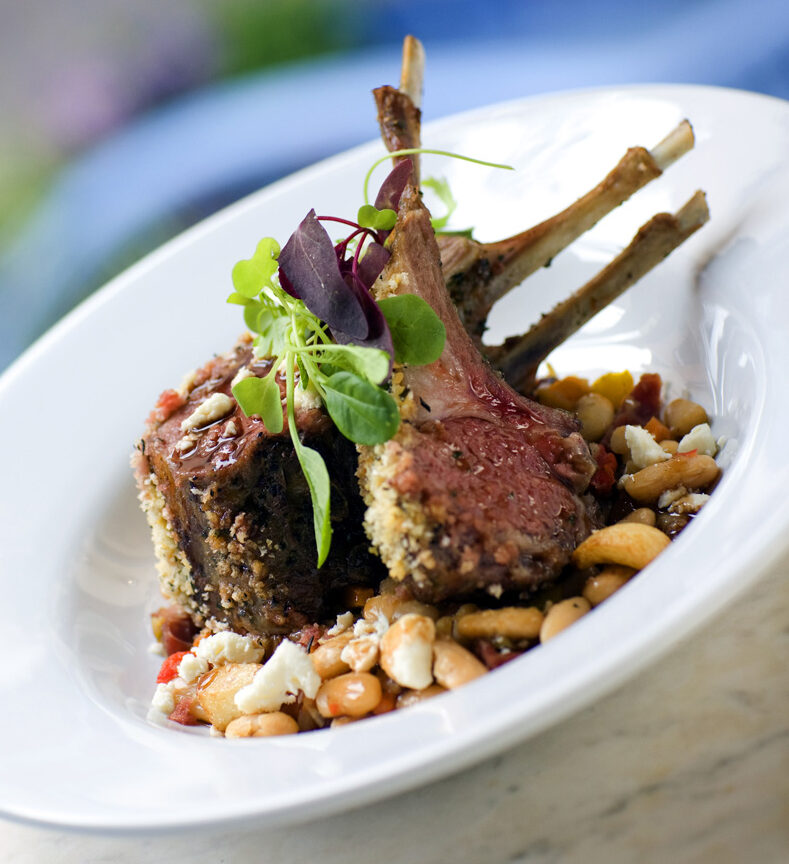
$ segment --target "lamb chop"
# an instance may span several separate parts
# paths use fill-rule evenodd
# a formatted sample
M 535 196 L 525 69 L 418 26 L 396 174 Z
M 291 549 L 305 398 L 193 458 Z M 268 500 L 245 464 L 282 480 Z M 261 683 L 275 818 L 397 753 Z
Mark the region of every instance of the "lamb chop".
M 478 244 L 466 246 L 465 270 L 456 255 L 448 281 L 466 285 L 464 294 L 451 298 L 441 252 L 419 193 L 417 163 L 399 205 L 396 225 L 388 241 L 393 254 L 373 290 L 377 300 L 400 293 L 415 293 L 430 304 L 447 327 L 447 341 L 441 357 L 428 367 L 397 369 L 392 390 L 399 399 L 402 423 L 396 437 L 381 446 L 360 448 L 359 480 L 368 509 L 364 521 L 371 540 L 394 578 L 407 581 L 418 598 L 435 601 L 483 589 L 495 596 L 512 589 L 531 590 L 554 578 L 569 559 L 572 549 L 597 525 L 598 513 L 590 498 L 582 498 L 596 466 L 574 420 L 563 412 L 547 409 L 518 394 L 500 378 L 477 349 L 491 303 L 548 251 L 550 257 L 626 196 L 627 184 L 606 183 L 549 223 L 504 243 L 511 249 L 496 272 L 478 267 L 488 250 Z M 628 249 L 596 279 L 523 338 L 503 347 L 495 356 L 523 382 L 554 345 L 557 334 L 568 334 L 624 289 L 702 223 L 706 209 L 697 195 L 677 218 L 661 214 L 645 226 Z M 403 72 L 411 93 L 386 87 L 375 91 L 383 137 L 391 151 L 415 147 L 418 141 L 418 110 L 411 97 L 419 92 L 419 74 Z M 634 187 L 645 173 L 637 167 L 656 162 L 652 175 L 661 172 L 658 163 L 644 150 L 625 160 Z M 663 162 L 687 145 L 687 126 L 658 149 Z
M 354 445 L 339 434 L 321 406 L 304 398 L 296 402 L 296 420 L 303 441 L 320 453 L 331 470 L 333 518 L 337 527 L 330 556 L 319 570 L 311 538 L 312 510 L 308 488 L 287 433 L 271 434 L 258 417 L 245 417 L 230 393 L 231 383 L 238 374 L 264 377 L 271 369 L 271 359 L 254 358 L 248 336 L 225 354 L 212 359 L 186 382 L 180 393 L 166 390 L 149 418 L 134 460 L 141 504 L 151 526 L 163 593 L 189 613 L 198 625 L 260 635 L 287 634 L 332 615 L 342 606 L 341 591 L 347 584 L 376 586 L 385 574 L 379 560 L 371 554 L 362 528 L 363 508 L 354 475 L 357 459 Z M 204 407 L 210 405 L 219 406 L 211 413 Z
M 389 241 L 392 255 L 375 287 L 376 300 L 399 293 L 415 293 L 430 304 L 446 326 L 447 338 L 442 356 L 430 366 L 398 369 L 393 381 L 393 392 L 400 401 L 402 424 L 395 438 L 374 448 L 360 447 L 359 480 L 368 509 L 364 520 L 370 537 L 394 579 L 408 579 L 417 598 L 435 601 L 484 589 L 495 595 L 514 588 L 534 588 L 555 576 L 568 560 L 573 549 L 596 525 L 595 506 L 581 498 L 597 466 L 570 415 L 540 406 L 515 393 L 482 358 L 462 324 L 445 287 L 436 242 L 429 215 L 414 185 L 409 185 L 401 197 L 396 224 Z

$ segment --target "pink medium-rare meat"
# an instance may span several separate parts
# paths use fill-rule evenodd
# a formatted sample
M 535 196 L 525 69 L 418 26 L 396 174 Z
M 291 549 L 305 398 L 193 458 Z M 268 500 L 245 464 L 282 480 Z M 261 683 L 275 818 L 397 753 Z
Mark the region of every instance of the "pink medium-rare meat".
M 370 538 L 394 578 L 408 581 L 419 598 L 434 601 L 483 589 L 495 595 L 509 589 L 531 590 L 555 577 L 596 522 L 595 506 L 582 497 L 596 466 L 572 416 L 537 404 L 514 392 L 483 359 L 462 324 L 445 287 L 435 235 L 416 189 L 409 185 L 401 198 L 397 222 L 390 240 L 392 256 L 375 287 L 376 299 L 403 293 L 415 293 L 430 304 L 446 326 L 447 341 L 440 359 L 426 367 L 398 367 L 393 378 L 393 392 L 400 402 L 402 425 L 393 440 L 373 448 L 360 448 L 360 484 L 368 508 L 365 521 Z

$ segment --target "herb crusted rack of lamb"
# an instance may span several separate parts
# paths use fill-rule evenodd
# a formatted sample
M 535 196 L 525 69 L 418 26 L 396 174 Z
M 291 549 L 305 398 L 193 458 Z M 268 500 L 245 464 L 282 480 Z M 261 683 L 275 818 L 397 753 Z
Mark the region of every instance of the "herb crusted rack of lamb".
M 483 589 L 499 597 L 505 590 L 535 588 L 558 574 L 576 546 L 597 523 L 594 501 L 581 499 L 597 467 L 571 416 L 539 405 L 514 392 L 484 360 L 461 323 L 444 284 L 438 248 L 429 215 L 414 185 L 408 184 L 402 196 L 390 244 L 393 255 L 373 288 L 377 300 L 404 292 L 417 294 L 431 305 L 447 328 L 447 338 L 441 357 L 429 366 L 398 369 L 394 382 L 403 421 L 394 438 L 374 448 L 361 448 L 359 478 L 368 509 L 365 522 L 372 541 L 394 579 L 409 579 L 418 598 L 433 602 Z
M 442 254 L 417 186 L 418 160 L 415 153 L 385 180 L 370 225 L 353 223 L 353 233 L 334 247 L 312 212 L 282 251 L 272 242 L 243 265 L 266 285 L 232 300 L 245 304 L 245 320 L 259 334 L 206 364 L 178 391 L 165 392 L 151 415 L 135 459 L 141 501 L 152 529 L 163 590 L 200 626 L 270 637 L 291 634 L 343 610 L 343 588 L 376 587 L 387 574 L 404 583 L 416 597 L 435 602 L 484 590 L 496 597 L 513 589 L 526 593 L 558 576 L 577 544 L 600 522 L 595 502 L 585 492 L 597 466 L 571 415 L 538 404 L 514 392 L 481 355 L 479 338 L 490 301 L 478 255 L 471 278 L 458 279 L 458 263 L 442 272 L 441 257 L 451 243 L 442 237 Z M 386 303 L 408 297 L 420 301 L 447 336 L 439 356 L 396 364 L 392 374 L 364 361 L 366 380 L 348 386 L 348 372 L 323 372 L 308 359 L 341 351 L 398 352 L 381 311 Z M 376 90 L 383 136 L 390 149 L 419 142 L 419 112 L 406 90 Z M 364 320 L 331 319 L 317 311 L 324 298 L 299 280 L 311 268 L 290 266 L 314 254 L 331 270 L 335 290 L 351 292 Z M 606 268 L 579 305 L 574 300 L 558 317 L 565 336 L 600 306 L 599 295 L 611 299 L 634 280 L 608 277 Z M 290 309 L 303 301 L 308 321 L 296 350 L 289 330 L 260 324 L 256 311 L 268 290 Z M 358 457 L 340 418 L 361 384 L 386 428 L 350 435 L 358 445 Z M 631 267 L 630 247 L 612 263 L 641 275 L 705 220 L 699 209 L 687 226 L 662 213 L 670 237 L 641 269 Z M 260 408 L 240 407 L 239 383 L 261 385 Z M 516 284 L 517 253 L 497 284 Z M 550 340 L 537 340 L 543 356 L 527 353 L 530 364 L 548 354 Z M 556 248 L 572 240 L 564 218 Z M 465 292 L 462 321 L 455 306 L 461 282 Z M 412 93 L 421 86 L 421 73 L 409 76 Z M 611 199 L 596 211 L 596 219 L 618 202 Z M 346 370 L 359 371 L 359 352 Z M 587 229 L 576 219 L 575 234 Z M 541 335 L 539 323 L 527 336 Z M 380 111 L 384 92 L 389 109 Z M 299 374 L 309 386 L 298 387 Z

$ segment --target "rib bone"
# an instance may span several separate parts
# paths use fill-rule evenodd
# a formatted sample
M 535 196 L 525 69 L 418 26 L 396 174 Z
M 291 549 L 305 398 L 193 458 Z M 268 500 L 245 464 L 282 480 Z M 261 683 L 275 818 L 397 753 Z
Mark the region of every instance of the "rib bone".
M 618 297 L 662 260 L 708 220 L 709 214 L 704 193 L 699 190 L 675 215 L 659 213 L 641 227 L 630 244 L 600 272 L 581 288 L 547 314 L 524 335 L 508 339 L 500 346 L 486 347 L 486 353 L 493 363 L 503 372 L 508 382 L 517 389 L 525 391 L 530 388 L 538 366 L 550 353 L 602 309 Z
M 404 38 L 402 60 L 402 66 L 399 92 L 408 96 L 416 109 L 421 109 L 423 86 L 425 55 L 422 43 L 415 37 L 409 35 Z M 417 144 L 406 146 L 419 146 Z
M 538 269 L 549 264 L 555 256 L 638 190 L 661 174 L 666 167 L 692 148 L 694 141 L 692 128 L 686 119 L 650 152 L 641 147 L 630 148 L 614 169 L 596 187 L 558 214 L 515 236 L 495 243 L 481 244 L 464 237 L 448 235 L 439 238 L 442 267 L 450 293 L 468 330 L 480 344 L 487 318 L 494 303 Z

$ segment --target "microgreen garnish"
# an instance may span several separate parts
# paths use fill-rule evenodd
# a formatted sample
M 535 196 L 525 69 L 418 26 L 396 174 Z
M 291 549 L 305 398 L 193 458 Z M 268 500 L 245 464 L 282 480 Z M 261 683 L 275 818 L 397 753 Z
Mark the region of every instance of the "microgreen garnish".
M 337 371 L 324 384 L 324 399 L 327 409 L 335 424 L 343 435 L 358 444 L 373 445 L 387 441 L 396 433 L 399 426 L 400 418 L 398 406 L 390 394 L 360 377 L 347 371 Z
M 374 205 L 366 204 L 360 207 L 358 213 L 357 218 L 358 224 L 362 227 L 370 228 L 376 230 L 391 230 L 395 225 L 397 213 L 391 208 L 378 209 Z
M 332 327 L 339 329 L 354 339 L 363 339 L 368 335 L 369 325 L 361 305 L 354 301 L 353 289 L 347 285 L 341 273 L 334 247 L 326 231 L 316 217 L 315 211 L 311 210 L 300 224 L 283 248 L 279 256 L 280 273 L 286 278 L 280 281 L 288 292 L 301 299 L 309 310 Z
M 384 385 L 390 377 L 393 362 L 425 366 L 441 356 L 446 338 L 445 326 L 427 302 L 415 295 L 403 294 L 375 302 L 370 290 L 391 256 L 384 243 L 396 223 L 398 206 L 413 169 L 410 158 L 399 162 L 386 177 L 372 206 L 367 193 L 371 172 L 387 158 L 425 153 L 443 155 L 493 167 L 510 167 L 441 151 L 417 148 L 393 152 L 374 163 L 364 180 L 364 205 L 359 209 L 356 222 L 335 216 L 319 216 L 311 209 L 282 249 L 272 237 L 261 240 L 251 258 L 236 263 L 232 275 L 234 289 L 227 302 L 243 306 L 244 322 L 254 335 L 254 353 L 273 362 L 265 378 L 250 376 L 237 382 L 231 391 L 246 416 L 258 416 L 271 434 L 280 434 L 284 431 L 283 398 L 288 431 L 311 495 L 318 567 L 325 562 L 331 543 L 330 478 L 322 455 L 301 441 L 296 420 L 296 386 L 318 395 L 340 433 L 359 445 L 375 445 L 389 440 L 400 427 L 399 407 Z M 433 190 L 448 210 L 433 223 L 437 229 L 443 229 L 457 205 L 445 180 L 425 180 L 424 185 Z M 345 225 L 348 235 L 333 244 L 323 222 Z
M 513 166 L 481 160 L 447 151 L 424 148 L 407 148 L 390 152 L 373 163 L 365 176 L 363 184 L 363 196 L 365 204 L 369 203 L 368 189 L 371 177 L 376 167 L 391 158 L 421 154 L 428 154 L 439 155 L 489 167 L 507 170 L 514 170 Z M 381 205 L 376 200 L 376 205 L 380 210 Z M 409 162 L 404 162 L 399 164 L 408 166 Z
M 325 561 L 330 549 L 332 532 L 330 517 L 330 479 L 325 462 L 319 452 L 302 444 L 298 434 L 294 406 L 294 381 L 293 356 L 288 352 L 285 356 L 286 376 L 286 401 L 289 433 L 298 459 L 308 485 L 313 509 L 313 522 L 317 551 L 317 566 L 321 567 Z
M 413 294 L 405 294 L 379 300 L 379 306 L 387 321 L 392 337 L 395 354 L 395 359 L 398 363 L 414 365 L 427 365 L 436 361 L 442 353 L 446 337 L 445 326 L 425 300 Z
M 444 178 L 438 178 L 428 177 L 422 179 L 421 186 L 432 190 L 447 209 L 445 214 L 440 217 L 432 217 L 431 222 L 434 231 L 439 232 L 446 227 L 452 215 L 457 207 L 457 203 L 450 189 L 448 181 Z
M 252 376 L 243 379 L 234 386 L 233 391 L 235 397 L 247 416 L 258 415 L 268 430 L 274 434 L 280 433 L 283 428 L 283 417 L 280 388 L 274 377 L 270 374 L 264 378 L 260 378 Z

